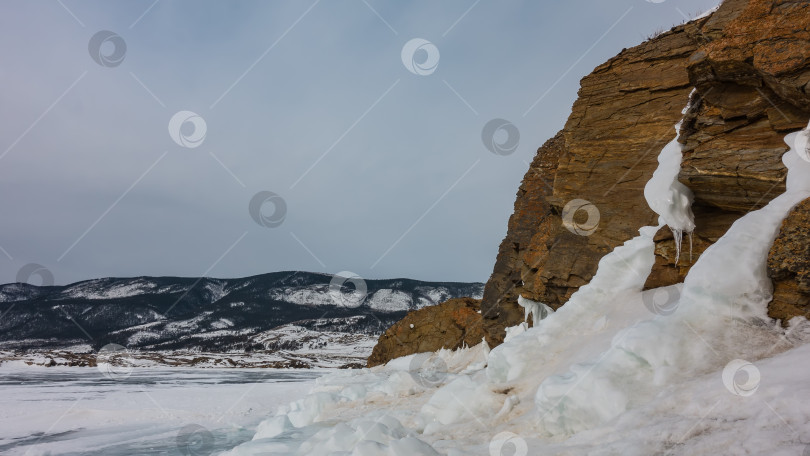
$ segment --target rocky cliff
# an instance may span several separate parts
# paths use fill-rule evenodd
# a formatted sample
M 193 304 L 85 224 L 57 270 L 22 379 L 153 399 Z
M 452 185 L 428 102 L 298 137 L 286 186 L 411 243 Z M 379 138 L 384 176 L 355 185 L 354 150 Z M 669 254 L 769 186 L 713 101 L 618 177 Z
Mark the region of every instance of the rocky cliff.
M 677 27 L 633 48 L 626 49 L 584 78 L 570 116 L 562 131 L 540 147 L 519 188 L 505 239 L 501 243 L 492 275 L 486 285 L 481 305 L 482 323 L 490 346 L 502 343 L 506 328 L 524 321 L 524 311 L 517 304 L 518 295 L 558 308 L 595 274 L 600 258 L 637 234 L 640 226 L 657 225 L 657 216 L 648 207 L 642 190 L 655 169 L 660 150 L 676 137 L 675 124 L 682 120 L 679 141 L 685 146 L 679 180 L 694 192 L 695 232 L 683 239 L 683 250 L 679 256 L 674 233 L 662 228 L 656 236 L 656 262 L 645 286 L 649 288 L 681 283 L 695 260 L 741 216 L 764 205 L 784 191 L 786 170 L 780 158 L 788 149 L 783 136 L 806 126 L 810 117 L 810 2 L 803 0 L 726 0 L 713 14 Z M 784 319 L 807 311 L 807 262 L 785 261 L 808 246 L 806 211 L 783 229 L 781 253 L 772 254 L 771 274 L 777 281 L 772 316 Z
M 734 221 L 748 211 L 760 208 L 784 190 L 786 171 L 780 157 L 787 149 L 783 139 L 785 134 L 805 127 L 810 116 L 810 2 L 785 0 L 726 0 L 714 14 L 675 28 L 632 49 L 626 49 L 582 80 L 579 97 L 562 132 L 540 148 L 519 190 L 506 237 L 502 242 L 492 275 L 485 288 L 482 311 L 490 343 L 501 343 L 505 328 L 523 320 L 523 310 L 517 306 L 518 295 L 558 308 L 595 274 L 600 257 L 636 235 L 639 227 L 656 224 L 656 217 L 644 200 L 642 189 L 655 170 L 660 149 L 675 137 L 674 125 L 683 117 L 679 140 L 686 146 L 679 180 L 693 190 L 696 227 L 692 240 L 684 239 L 684 252 L 678 257 L 672 232 L 661 230 L 656 237 L 656 262 L 646 287 L 656 287 L 681 282 L 701 253 L 721 236 Z M 690 110 L 682 115 L 693 91 Z

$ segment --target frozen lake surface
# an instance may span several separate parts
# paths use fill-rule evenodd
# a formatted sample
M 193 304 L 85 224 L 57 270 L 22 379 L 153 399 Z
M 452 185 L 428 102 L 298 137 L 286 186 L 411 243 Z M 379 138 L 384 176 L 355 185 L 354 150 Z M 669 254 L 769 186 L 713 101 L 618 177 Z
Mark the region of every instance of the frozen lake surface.
M 213 454 L 251 440 L 257 424 L 274 413 L 278 407 L 304 396 L 312 386 L 314 379 L 329 371 L 325 370 L 220 369 L 169 368 L 160 369 L 142 368 L 107 376 L 98 369 L 73 367 L 57 368 L 1 366 L 0 375 L 0 455 L 168 455 Z

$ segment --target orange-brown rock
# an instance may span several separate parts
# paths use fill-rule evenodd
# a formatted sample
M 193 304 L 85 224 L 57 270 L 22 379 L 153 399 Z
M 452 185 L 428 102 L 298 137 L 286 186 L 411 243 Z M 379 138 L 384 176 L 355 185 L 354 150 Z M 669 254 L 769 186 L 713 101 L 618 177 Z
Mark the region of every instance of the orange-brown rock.
M 790 0 L 727 0 L 720 11 L 730 20 L 722 30 L 689 58 L 689 77 L 703 101 L 687 116 L 684 129 L 687 135 L 681 178 L 695 193 L 696 204 L 712 206 L 725 211 L 744 212 L 759 208 L 784 191 L 785 170 L 780 157 L 787 149 L 782 137 L 787 133 L 805 127 L 810 108 L 810 2 Z
M 776 319 L 781 319 L 783 324 L 787 324 L 789 319 L 796 316 L 810 317 L 810 198 L 795 207 L 782 223 L 779 233 L 769 253 L 768 262 L 768 275 L 773 280 L 774 288 L 773 299 L 769 306 L 769 316 Z
M 553 213 L 547 199 L 551 194 L 559 159 L 565 152 L 565 141 L 561 132 L 540 147 L 518 191 L 513 214 L 509 220 L 508 234 L 502 242 L 496 260 L 494 271 L 485 288 L 483 301 L 491 303 L 488 311 L 482 311 L 485 317 L 489 317 L 486 312 L 491 312 L 493 318 L 485 318 L 483 322 L 490 327 L 495 326 L 494 330 L 486 330 L 487 334 L 498 333 L 497 327 L 509 326 L 511 322 L 522 320 L 524 315 L 523 310 L 516 305 L 519 290 L 523 289 L 523 278 L 533 278 L 537 273 L 537 268 L 544 263 L 549 249 L 543 242 L 532 242 L 533 237 L 538 240 L 549 239 L 558 232 L 561 226 L 559 215 Z M 502 340 L 490 337 L 487 342 L 491 345 L 499 344 Z M 533 245 L 532 251 L 526 248 Z
M 563 131 L 540 149 L 519 190 L 508 229 L 481 304 L 489 343 L 501 343 L 505 327 L 524 320 L 516 301 L 519 294 L 557 309 L 581 286 L 591 280 L 603 255 L 638 234 L 639 227 L 658 224 L 643 196 L 643 188 L 657 165 L 657 156 L 664 145 L 675 137 L 674 125 L 683 118 L 680 141 L 686 145 L 680 180 L 695 192 L 695 229 L 691 248 L 687 237 L 679 263 L 672 233 L 663 228 L 656 236 L 656 262 L 645 286 L 654 287 L 681 282 L 696 259 L 744 213 L 762 206 L 783 191 L 786 171 L 780 157 L 788 149 L 783 141 L 784 134 L 805 127 L 810 116 L 810 75 L 808 28 L 810 21 L 810 2 L 790 0 L 726 0 L 714 14 L 675 28 L 636 47 L 623 51 L 582 80 L 578 98 Z M 598 224 L 594 230 L 566 228 L 589 228 L 586 210 L 566 214 L 566 204 L 576 199 L 588 201 L 598 212 Z M 695 88 L 691 108 L 685 116 L 681 113 Z M 563 226 L 563 215 L 570 215 L 567 227 Z
M 518 193 L 513 214 L 492 275 L 485 288 L 482 309 L 490 342 L 496 344 L 502 341 L 505 327 L 523 321 L 523 311 L 517 305 L 517 295 L 543 302 L 556 309 L 566 302 L 570 295 L 592 278 L 600 258 L 616 246 L 636 235 L 638 227 L 655 223 L 655 214 L 647 207 L 643 194 L 644 184 L 656 167 L 658 151 L 675 137 L 674 126 L 688 100 L 691 88 L 687 70 L 688 58 L 700 46 L 701 34 L 700 24 L 694 23 L 679 27 L 639 46 L 623 51 L 582 80 L 578 99 L 562 132 L 541 148 L 525 177 Z M 563 228 L 561 217 L 566 204 L 575 199 L 590 201 L 598 211 L 598 225 L 592 235 L 584 236 Z M 579 210 L 573 217 L 575 223 L 586 223 L 587 213 Z M 660 240 L 665 244 L 667 236 L 665 232 Z M 556 164 L 550 160 L 559 156 Z
M 442 348 L 456 349 L 465 345 L 474 346 L 481 342 L 484 337 L 480 307 L 480 300 L 469 298 L 450 299 L 443 303 L 411 312 L 381 335 L 367 363 L 368 367 L 384 364 L 392 359 L 416 353 L 437 351 Z

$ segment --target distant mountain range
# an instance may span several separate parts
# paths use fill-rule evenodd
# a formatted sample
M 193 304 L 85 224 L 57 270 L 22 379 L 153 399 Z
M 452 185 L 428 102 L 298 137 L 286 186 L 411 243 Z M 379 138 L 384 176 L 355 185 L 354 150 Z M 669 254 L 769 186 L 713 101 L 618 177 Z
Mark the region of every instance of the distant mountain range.
M 309 359 L 308 365 L 329 365 L 363 360 L 380 334 L 409 311 L 440 303 L 448 299 L 467 296 L 481 298 L 483 283 L 427 282 L 407 279 L 371 280 L 305 272 L 279 272 L 238 279 L 155 277 L 109 278 L 84 281 L 64 286 L 36 286 L 23 283 L 0 285 L 0 350 L 22 352 L 62 351 L 91 353 L 108 344 L 118 344 L 134 352 L 187 353 L 210 353 L 273 354 L 280 359 Z M 338 360 L 323 360 L 332 356 Z

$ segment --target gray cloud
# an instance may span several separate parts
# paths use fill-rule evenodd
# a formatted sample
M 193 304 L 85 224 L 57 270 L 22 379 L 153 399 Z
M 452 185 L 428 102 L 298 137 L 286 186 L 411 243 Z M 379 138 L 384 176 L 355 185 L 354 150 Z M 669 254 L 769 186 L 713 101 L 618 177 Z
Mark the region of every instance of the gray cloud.
M 161 0 L 132 27 L 152 2 L 64 1 L 69 11 L 56 2 L 7 0 L 0 7 L 0 155 L 0 245 L 13 259 L 0 253 L 0 282 L 13 282 L 20 267 L 33 261 L 51 269 L 58 284 L 100 276 L 167 275 L 236 277 L 278 270 L 353 271 L 365 277 L 408 277 L 439 280 L 486 280 L 505 229 L 517 187 L 537 147 L 563 126 L 582 76 L 621 49 L 642 41 L 655 30 L 683 22 L 683 15 L 714 7 L 716 0 L 671 0 L 657 5 L 643 0 L 551 2 L 480 2 L 466 13 L 472 2 L 369 2 L 387 24 L 361 1 L 319 2 L 301 19 L 311 2 Z M 433 42 L 442 54 L 436 71 L 426 77 L 407 72 L 399 57 L 403 44 L 416 36 Z M 284 196 L 289 210 L 282 226 L 270 229 L 255 224 L 247 210 L 251 197 L 264 189 Z M 481 129 L 492 118 L 509 119 L 520 131 L 520 144 L 514 154 L 501 156 L 490 153 L 481 142 Z M 168 134 L 169 118 L 184 109 L 204 117 L 208 135 L 198 148 L 179 147 Z M 116 68 L 99 66 L 88 53 L 88 41 L 99 30 L 115 31 L 127 44 L 126 57 Z M 623 14 L 628 13 L 586 56 L 582 56 Z M 527 115 L 526 110 L 548 90 L 547 94 Z

